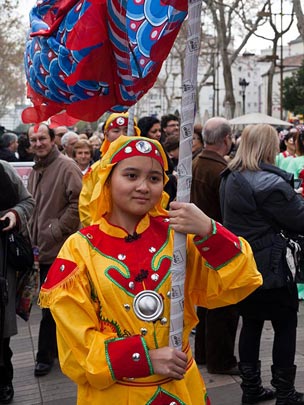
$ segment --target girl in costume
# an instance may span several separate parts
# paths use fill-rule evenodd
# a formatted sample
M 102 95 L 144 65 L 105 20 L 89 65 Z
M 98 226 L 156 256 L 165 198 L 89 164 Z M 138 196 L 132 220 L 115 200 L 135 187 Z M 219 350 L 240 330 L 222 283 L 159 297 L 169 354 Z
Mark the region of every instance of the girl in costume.
M 169 213 L 162 208 L 163 188 L 167 180 L 167 163 L 164 151 L 157 141 L 146 138 L 120 136 L 116 141 L 112 142 L 102 160 L 98 176 L 99 180 L 89 207 L 94 225 L 82 229 L 67 240 L 50 270 L 40 293 L 40 306 L 50 308 L 56 322 L 60 363 L 63 372 L 78 385 L 78 405 L 96 404 L 151 405 L 201 405 L 210 404 L 202 378 L 192 355 L 188 336 L 197 323 L 195 305 L 211 308 L 233 304 L 243 299 L 261 285 L 262 279 L 256 267 L 250 246 L 244 239 L 239 238 L 208 217 L 193 204 L 172 202 Z M 184 303 L 184 323 L 182 351 L 169 347 L 171 279 L 170 269 L 173 252 L 173 239 L 175 231 L 187 234 L 187 256 Z
M 295 143 L 296 135 L 297 134 L 296 129 L 292 129 L 286 134 L 280 144 L 281 145 L 282 143 L 282 148 L 285 148 L 276 156 L 275 165 L 284 170 L 288 165 L 290 160 L 295 157 L 296 147 Z
M 303 125 L 299 127 L 298 128 L 298 133 L 296 139 L 296 155 L 294 159 L 290 160 L 287 167 L 284 169 L 287 171 L 294 174 L 294 178 L 298 180 L 300 172 L 303 170 L 304 166 L 304 127 Z

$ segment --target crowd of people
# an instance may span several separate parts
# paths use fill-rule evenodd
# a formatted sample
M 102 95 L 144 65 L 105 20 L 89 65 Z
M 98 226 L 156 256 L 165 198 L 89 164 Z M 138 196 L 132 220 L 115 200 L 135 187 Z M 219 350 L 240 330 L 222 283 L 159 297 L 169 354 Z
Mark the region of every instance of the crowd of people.
M 93 132 L 60 126 L 52 129 L 45 122 L 29 128 L 27 134 L 4 133 L 0 139 L 1 188 L 11 190 L 11 194 L 3 193 L 0 202 L 0 220 L 9 219 L 9 225 L 3 232 L 15 228 L 28 233 L 39 256 L 41 289 L 39 299 L 42 310 L 34 375 L 40 377 L 50 373 L 57 356 L 63 372 L 78 385 L 78 405 L 97 403 L 206 405 L 210 402 L 197 365 L 205 364 L 209 373 L 241 376 L 242 405 L 276 399 L 276 405 L 304 405 L 304 395 L 295 389 L 296 364 L 295 359 L 298 304 L 304 293 L 286 259 L 286 244 L 280 233 L 304 234 L 304 194 L 301 182 L 304 178 L 304 125 L 284 130 L 265 125 L 249 125 L 235 135 L 227 119 L 212 117 L 204 125 L 194 124 L 192 144 L 193 168 L 190 203 L 176 202 L 180 128 L 180 118 L 169 113 L 161 118 L 146 116 L 132 122 L 130 133 L 129 113 L 113 113 Z M 170 272 L 175 231 L 186 234 L 187 251 L 184 305 L 184 325 L 181 351 L 169 347 L 171 281 Z M 0 403 L 10 403 L 14 397 L 10 337 L 17 333 L 14 300 L 14 269 L 7 268 L 10 293 L 0 354 Z M 274 331 L 272 362 L 272 388 L 265 388 L 261 381 L 260 340 L 265 320 L 270 320 Z M 26 189 L 9 162 L 34 162 Z M 241 318 L 241 331 L 235 354 L 236 333 Z M 194 333 L 194 351 L 193 356 L 188 339 Z M 1 263 L 5 255 L 1 241 Z

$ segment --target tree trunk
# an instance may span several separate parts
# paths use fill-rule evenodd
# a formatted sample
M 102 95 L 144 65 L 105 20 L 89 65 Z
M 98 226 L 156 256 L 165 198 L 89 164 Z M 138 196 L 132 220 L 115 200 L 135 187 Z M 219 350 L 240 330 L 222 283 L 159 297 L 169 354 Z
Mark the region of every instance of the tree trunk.
M 227 54 L 226 52 L 226 54 L 222 54 L 223 66 L 223 73 L 225 84 L 225 95 L 224 104 L 225 106 L 228 101 L 231 109 L 231 113 L 232 117 L 234 117 L 236 104 L 233 89 L 233 82 L 232 78 L 231 67 L 227 59 L 228 59 Z
M 297 19 L 297 26 L 302 39 L 304 42 L 304 17 L 302 8 L 301 4 L 301 0 L 293 0 L 294 9 Z

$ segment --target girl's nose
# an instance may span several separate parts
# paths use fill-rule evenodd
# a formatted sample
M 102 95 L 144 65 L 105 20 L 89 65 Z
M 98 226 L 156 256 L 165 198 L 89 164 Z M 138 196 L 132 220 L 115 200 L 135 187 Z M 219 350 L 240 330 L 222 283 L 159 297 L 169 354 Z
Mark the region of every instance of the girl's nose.
M 145 192 L 148 190 L 148 186 L 147 179 L 142 179 L 144 180 L 139 181 L 136 189 L 140 191 Z

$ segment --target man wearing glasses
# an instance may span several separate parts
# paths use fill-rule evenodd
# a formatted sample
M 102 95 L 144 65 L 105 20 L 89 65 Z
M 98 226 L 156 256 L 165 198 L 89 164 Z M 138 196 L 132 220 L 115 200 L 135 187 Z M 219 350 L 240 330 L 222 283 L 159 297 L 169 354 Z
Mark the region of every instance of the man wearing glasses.
M 169 114 L 167 115 L 162 116 L 161 121 L 161 128 L 162 136 L 161 140 L 164 142 L 167 137 L 171 135 L 178 135 L 179 137 L 180 131 L 180 127 L 179 118 L 173 114 Z

